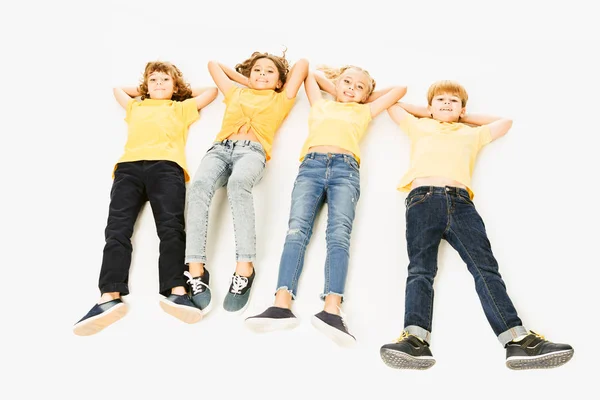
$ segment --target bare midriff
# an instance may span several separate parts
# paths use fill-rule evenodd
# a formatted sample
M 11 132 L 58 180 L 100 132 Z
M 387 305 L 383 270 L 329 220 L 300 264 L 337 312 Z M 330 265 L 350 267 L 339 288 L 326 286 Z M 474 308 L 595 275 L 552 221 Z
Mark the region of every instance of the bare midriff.
M 347 150 L 337 146 L 328 146 L 322 145 L 324 146 L 313 146 L 308 149 L 308 153 L 314 152 L 323 153 L 337 153 L 353 155 L 353 153 Z
M 229 140 L 248 140 L 252 141 L 259 142 L 259 141 L 251 126 L 247 124 L 241 127 L 237 133 L 233 133 L 229 136 L 226 138 Z
M 426 186 L 430 186 L 443 187 L 448 186 L 461 188 L 467 190 L 466 186 L 457 181 L 443 177 L 431 176 L 433 177 L 426 177 L 418 178 L 413 180 L 411 185 L 411 189 L 414 189 L 418 187 Z

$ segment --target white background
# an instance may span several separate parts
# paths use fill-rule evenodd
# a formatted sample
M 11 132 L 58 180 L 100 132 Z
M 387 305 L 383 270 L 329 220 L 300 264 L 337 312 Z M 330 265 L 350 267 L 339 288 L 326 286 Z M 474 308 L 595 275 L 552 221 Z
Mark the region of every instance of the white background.
M 280 398 L 403 397 L 436 398 L 447 395 L 466 399 L 518 397 L 562 398 L 596 392 L 591 372 L 599 355 L 596 347 L 598 267 L 597 173 L 599 37 L 592 12 L 577 2 L 449 2 L 407 6 L 396 2 L 203 2 L 117 1 L 100 5 L 61 1 L 10 5 L 1 31 L 8 61 L 3 64 L 3 152 L 3 222 L 2 281 L 4 285 L 2 347 L 5 368 L 3 389 L 14 398 L 53 397 L 70 398 Z M 317 220 L 293 310 L 303 323 L 296 330 L 256 336 L 243 327 L 243 317 L 231 317 L 220 307 L 235 265 L 232 220 L 224 189 L 218 192 L 211 207 L 208 252 L 215 308 L 200 324 L 186 325 L 164 313 L 158 305 L 157 240 L 150 205 L 145 206 L 136 224 L 127 317 L 96 336 L 80 338 L 70 328 L 98 299 L 97 281 L 100 268 L 113 165 L 121 154 L 127 136 L 123 112 L 112 96 L 113 85 L 136 85 L 148 60 L 174 61 L 194 87 L 212 84 L 205 64 L 213 58 L 232 66 L 256 51 L 278 52 L 286 44 L 291 63 L 303 57 L 315 64 L 356 64 L 370 71 L 379 86 L 408 85 L 405 101 L 424 104 L 427 87 L 437 79 L 458 79 L 470 92 L 469 111 L 510 117 L 515 121 L 509 134 L 481 151 L 473 179 L 475 202 L 484 221 L 508 291 L 526 327 L 576 348 L 573 360 L 561 368 L 541 371 L 511 371 L 504 366 L 505 353 L 485 319 L 469 273 L 457 253 L 445 241 L 440 250 L 435 302 L 432 350 L 438 364 L 426 372 L 388 369 L 379 358 L 379 347 L 397 337 L 402 330 L 407 259 L 405 241 L 404 194 L 394 190 L 409 161 L 409 140 L 385 113 L 374 120 L 362 145 L 361 195 L 353 230 L 350 268 L 344 306 L 350 331 L 359 339 L 355 350 L 341 349 L 312 328 L 309 317 L 320 310 L 325 254 L 326 207 Z M 272 302 L 287 225 L 291 191 L 299 163 L 297 158 L 307 133 L 308 101 L 302 87 L 295 106 L 279 131 L 264 178 L 255 189 L 258 245 L 257 275 L 247 316 L 261 312 Z M 186 155 L 192 175 L 219 129 L 224 109 L 221 93 L 190 129 Z

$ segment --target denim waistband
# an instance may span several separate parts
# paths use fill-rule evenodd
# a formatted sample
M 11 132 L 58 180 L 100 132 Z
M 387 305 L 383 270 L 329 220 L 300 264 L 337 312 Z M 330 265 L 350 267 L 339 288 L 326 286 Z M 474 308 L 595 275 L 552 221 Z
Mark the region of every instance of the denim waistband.
M 225 140 L 213 142 L 217 145 L 222 145 L 226 147 L 233 147 L 237 146 L 246 147 L 253 147 L 264 151 L 263 147 L 260 142 L 248 140 L 237 140 L 223 139 Z
M 459 195 L 467 198 L 467 199 L 471 198 L 467 190 L 462 188 L 455 187 L 449 186 L 444 187 L 428 186 L 420 186 L 410 191 L 407 197 L 424 194 L 430 193 L 432 194 L 445 195 L 447 194 L 456 196 Z
M 358 162 L 354 156 L 350 154 L 342 153 L 328 153 L 313 152 L 306 154 L 304 158 L 307 159 L 317 159 L 321 160 L 330 159 L 340 159 L 345 161 L 349 161 L 351 160 L 357 163 L 359 163 Z

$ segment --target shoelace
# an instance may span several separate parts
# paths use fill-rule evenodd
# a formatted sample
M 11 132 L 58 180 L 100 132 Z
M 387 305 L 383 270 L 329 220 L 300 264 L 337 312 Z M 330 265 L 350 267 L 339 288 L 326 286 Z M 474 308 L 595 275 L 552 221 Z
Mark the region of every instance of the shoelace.
M 529 330 L 529 334 L 533 334 L 535 336 L 539 338 L 543 341 L 545 341 L 546 340 L 544 336 L 533 331 Z
M 403 331 L 399 337 L 393 342 L 398 343 L 399 343 L 404 340 L 409 338 L 409 336 L 412 336 L 416 338 L 420 342 L 424 344 L 425 344 L 425 341 L 418 337 L 419 336 L 413 335 L 411 334 L 406 331 Z
M 243 290 L 248 284 L 248 278 L 235 274 L 234 274 L 232 278 L 232 285 L 230 291 L 231 293 L 236 294 L 241 294 L 241 290 Z
M 197 294 L 201 292 L 203 286 L 207 288 L 209 287 L 203 282 L 202 282 L 200 277 L 196 277 L 196 278 L 192 277 L 191 273 L 185 270 L 184 275 L 189 278 L 186 282 L 190 284 L 192 291 L 193 295 Z
M 348 330 L 348 328 L 345 321 L 346 317 L 346 314 L 342 311 L 341 307 L 337 306 L 338 309 L 340 313 L 341 320 L 343 325 L 346 330 L 347 332 Z

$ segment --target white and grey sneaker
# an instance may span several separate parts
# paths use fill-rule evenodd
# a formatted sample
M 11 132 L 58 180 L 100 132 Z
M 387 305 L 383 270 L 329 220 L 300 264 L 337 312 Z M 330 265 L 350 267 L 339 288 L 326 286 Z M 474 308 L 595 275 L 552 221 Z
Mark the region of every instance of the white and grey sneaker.
M 204 273 L 199 277 L 192 277 L 191 273 L 185 270 L 184 275 L 188 278 L 187 282 L 190 286 L 190 297 L 195 306 L 201 310 L 204 315 L 209 312 L 212 307 L 212 301 L 211 290 L 209 286 L 210 275 L 208 270 L 204 267 Z

